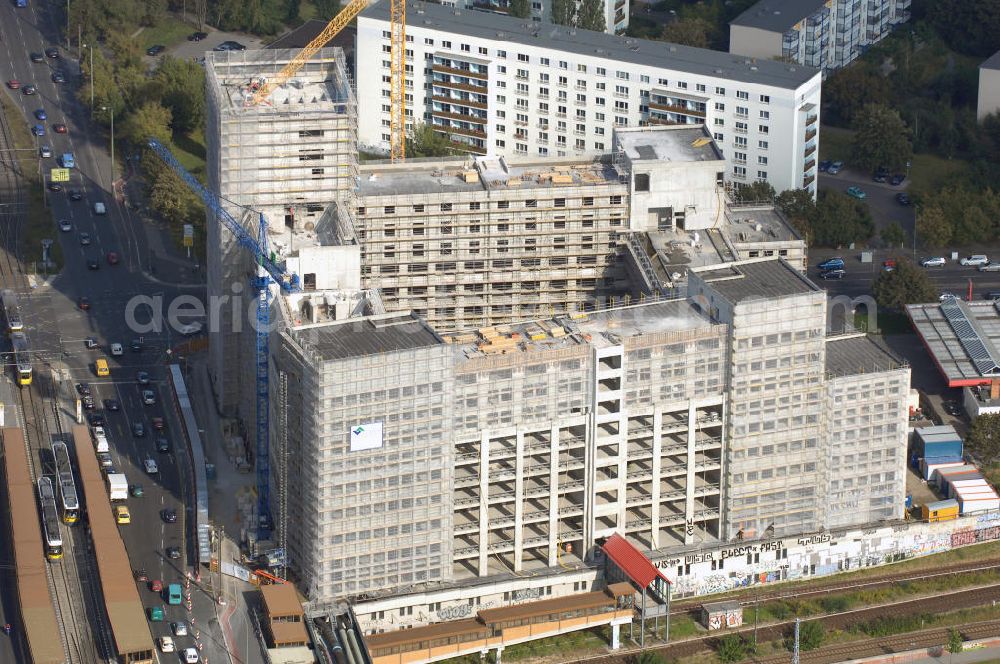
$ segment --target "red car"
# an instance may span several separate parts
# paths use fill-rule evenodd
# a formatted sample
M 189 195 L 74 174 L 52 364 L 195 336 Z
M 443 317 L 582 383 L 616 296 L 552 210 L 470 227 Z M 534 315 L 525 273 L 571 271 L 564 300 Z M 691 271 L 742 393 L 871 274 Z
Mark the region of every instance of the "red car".
M 52 125 L 52 128 L 55 133 L 63 134 L 67 133 L 67 128 L 65 124 L 58 123 Z
M 890 272 L 892 271 L 897 267 L 895 259 L 888 259 L 883 262 L 882 269 L 885 271 Z
M 12 90 L 18 90 L 21 86 L 20 82 L 16 79 L 9 79 L 7 83 L 8 88 Z
M 162 580 L 155 579 L 149 582 L 149 589 L 154 592 L 162 592 L 163 588 Z
M 78 300 L 78 305 L 80 309 L 85 311 L 90 309 L 91 305 L 89 298 L 85 296 L 81 296 Z
M 113 251 L 107 253 L 107 261 L 109 265 L 117 265 L 119 262 L 119 257 L 117 253 Z
M 165 422 L 164 418 L 160 417 L 153 417 L 151 420 L 153 428 L 158 431 L 161 431 L 165 429 Z

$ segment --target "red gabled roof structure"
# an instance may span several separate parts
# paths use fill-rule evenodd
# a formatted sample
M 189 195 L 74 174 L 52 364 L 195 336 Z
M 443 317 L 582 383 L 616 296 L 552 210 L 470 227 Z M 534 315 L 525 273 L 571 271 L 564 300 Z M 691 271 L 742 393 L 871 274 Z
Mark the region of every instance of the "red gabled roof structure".
M 602 548 L 608 557 L 640 588 L 645 589 L 658 577 L 668 584 L 670 583 L 666 576 L 656 568 L 650 560 L 632 544 L 620 534 L 616 533 L 608 538 Z

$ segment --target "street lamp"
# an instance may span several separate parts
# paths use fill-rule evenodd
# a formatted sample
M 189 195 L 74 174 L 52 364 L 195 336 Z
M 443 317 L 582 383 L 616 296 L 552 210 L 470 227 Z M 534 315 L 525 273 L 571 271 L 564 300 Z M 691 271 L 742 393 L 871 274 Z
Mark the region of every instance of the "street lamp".
M 109 112 L 110 118 L 111 146 L 110 152 L 111 162 L 111 169 L 112 193 L 114 193 L 115 172 L 114 157 L 115 144 L 114 139 L 114 115 L 112 107 L 102 106 L 100 110 Z

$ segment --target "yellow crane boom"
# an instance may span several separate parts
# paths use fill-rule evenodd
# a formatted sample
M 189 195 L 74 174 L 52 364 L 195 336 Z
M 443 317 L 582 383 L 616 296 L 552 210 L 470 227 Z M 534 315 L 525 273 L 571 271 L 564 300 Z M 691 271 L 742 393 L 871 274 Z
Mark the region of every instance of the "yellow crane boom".
M 405 156 L 405 0 L 391 0 L 391 84 L 390 105 L 391 127 L 390 156 L 393 161 L 402 161 Z M 256 92 L 251 100 L 250 105 L 257 105 L 268 97 L 274 89 L 284 84 L 293 77 L 306 62 L 330 41 L 363 10 L 370 4 L 371 0 L 352 0 L 325 27 L 318 35 L 287 63 L 278 74 L 268 79 Z

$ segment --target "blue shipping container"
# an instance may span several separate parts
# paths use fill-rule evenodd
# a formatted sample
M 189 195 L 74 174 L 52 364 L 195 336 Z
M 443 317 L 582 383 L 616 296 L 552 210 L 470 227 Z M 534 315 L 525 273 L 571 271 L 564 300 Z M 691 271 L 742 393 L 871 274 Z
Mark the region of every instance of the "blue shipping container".
M 928 459 L 948 457 L 961 457 L 963 453 L 963 442 L 959 439 L 943 441 L 929 441 L 925 443 L 923 451 L 923 457 Z

